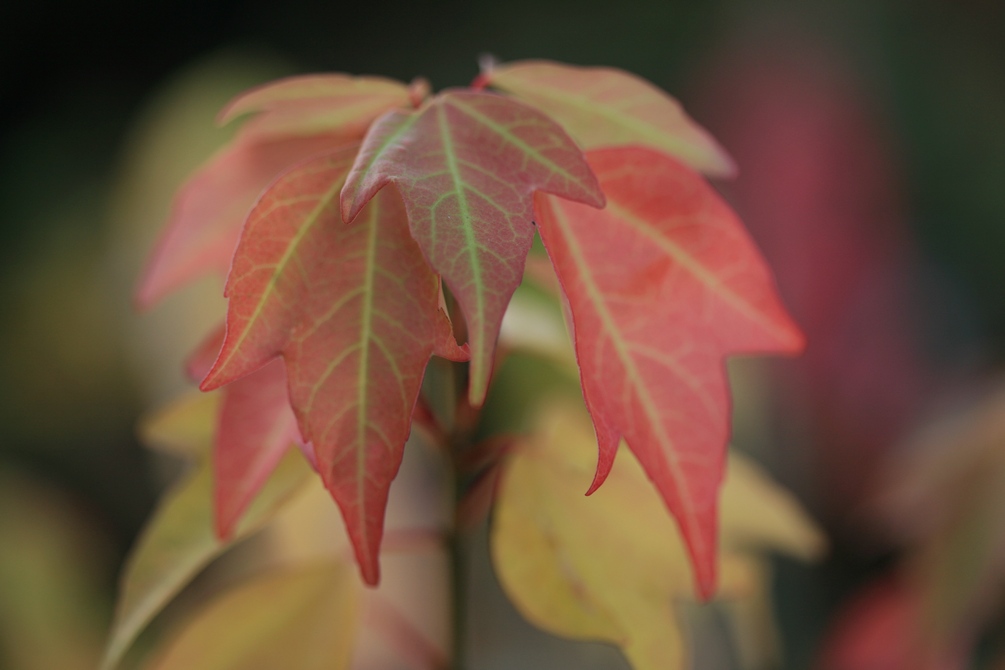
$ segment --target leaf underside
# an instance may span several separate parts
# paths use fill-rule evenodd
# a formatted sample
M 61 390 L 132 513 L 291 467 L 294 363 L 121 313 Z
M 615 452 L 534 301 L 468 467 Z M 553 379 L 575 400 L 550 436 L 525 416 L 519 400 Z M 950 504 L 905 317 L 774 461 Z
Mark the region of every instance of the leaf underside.
M 480 92 L 450 91 L 436 97 L 422 109 L 413 113 L 392 111 L 376 121 L 370 129 L 341 196 L 343 219 L 351 222 L 366 203 L 386 184 L 394 182 L 405 201 L 411 233 L 434 270 L 440 274 L 459 304 L 467 324 L 471 348 L 470 401 L 479 406 L 484 399 L 492 367 L 495 344 L 505 307 L 522 278 L 525 260 L 533 238 L 533 193 L 539 190 L 598 207 L 603 205 L 603 196 L 578 147 L 558 125 L 539 112 L 504 96 Z
M 229 301 L 226 336 L 217 361 L 201 386 L 208 391 L 256 371 L 278 355 L 285 360 L 290 400 L 303 438 L 313 446 L 322 479 L 341 508 L 365 580 L 373 585 L 379 578 L 378 555 L 389 486 L 398 469 L 426 363 L 434 352 L 456 359 L 466 357 L 453 340 L 449 323 L 439 307 L 439 284 L 409 233 L 401 198 L 394 189 L 386 189 L 363 210 L 355 226 L 343 225 L 336 200 L 356 151 L 348 149 L 300 165 L 279 179 L 254 207 L 242 235 L 227 284 Z
M 697 173 L 662 153 L 638 147 L 594 151 L 587 155 L 609 201 L 603 212 L 559 199 L 538 197 L 539 229 L 569 303 L 584 395 L 596 427 L 600 453 L 593 492 L 610 472 L 620 438 L 624 437 L 678 521 L 694 562 L 698 592 L 706 598 L 714 591 L 718 492 L 729 433 L 730 405 L 723 358 L 736 353 L 795 352 L 802 348 L 802 337 L 781 306 L 766 265 L 733 213 Z
M 669 153 L 696 169 L 714 177 L 735 176 L 736 168 L 732 159 L 711 135 L 688 116 L 678 101 L 643 79 L 619 69 L 602 67 L 577 67 L 547 61 L 529 60 L 496 66 L 486 73 L 487 82 L 495 87 L 513 94 L 538 108 L 560 123 L 577 141 L 584 150 L 623 145 L 643 145 Z

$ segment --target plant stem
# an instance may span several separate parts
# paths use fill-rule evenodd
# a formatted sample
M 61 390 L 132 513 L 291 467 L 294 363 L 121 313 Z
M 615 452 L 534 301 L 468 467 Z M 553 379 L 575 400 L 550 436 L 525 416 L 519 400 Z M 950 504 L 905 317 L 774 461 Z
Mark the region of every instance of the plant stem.
M 467 622 L 467 576 L 466 553 L 462 534 L 455 524 L 455 528 L 448 537 L 451 577 L 453 632 L 451 662 L 451 670 L 464 670 L 465 665 Z M 455 496 L 455 510 L 459 500 Z

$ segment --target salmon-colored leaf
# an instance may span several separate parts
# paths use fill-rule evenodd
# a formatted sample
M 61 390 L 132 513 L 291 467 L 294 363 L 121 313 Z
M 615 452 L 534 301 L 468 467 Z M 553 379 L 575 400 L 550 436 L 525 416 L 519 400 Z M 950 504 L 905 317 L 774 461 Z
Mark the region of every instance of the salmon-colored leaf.
M 201 386 L 207 391 L 248 375 L 281 354 L 285 360 L 291 401 L 303 438 L 313 445 L 321 476 L 342 510 L 365 581 L 374 585 L 379 579 L 378 555 L 389 487 L 398 469 L 426 364 L 434 351 L 461 360 L 466 354 L 453 342 L 449 321 L 439 306 L 439 284 L 409 233 L 403 205 L 395 189 L 386 189 L 364 209 L 356 226 L 343 226 L 336 199 L 356 151 L 344 150 L 307 162 L 281 177 L 254 207 L 242 235 L 227 284 L 228 307 L 227 332 L 219 357 Z
M 594 491 L 612 467 L 619 439 L 624 437 L 680 524 L 694 563 L 699 594 L 706 597 L 714 591 L 718 493 L 729 432 L 730 402 L 723 358 L 734 353 L 795 352 L 802 348 L 802 338 L 779 302 L 768 269 L 733 212 L 698 174 L 665 154 L 639 147 L 592 151 L 588 158 L 609 200 L 603 212 L 563 200 L 538 197 L 538 223 L 569 304 L 584 394 L 598 433 L 600 455 Z
M 222 540 L 229 538 L 242 515 L 285 453 L 300 438 L 295 417 L 290 406 L 286 371 L 282 360 L 274 360 L 255 372 L 229 385 L 224 392 L 213 455 L 215 528 Z
M 678 101 L 643 79 L 619 69 L 602 67 L 579 67 L 538 60 L 528 60 L 493 67 L 484 73 L 488 83 L 497 88 L 510 92 L 540 109 L 559 122 L 577 141 L 584 150 L 621 145 L 645 145 L 670 153 L 696 169 L 712 176 L 734 176 L 736 169 L 733 160 L 711 135 L 688 116 Z
M 259 113 L 245 127 L 258 136 L 318 135 L 336 132 L 344 137 L 361 137 L 371 121 L 389 108 L 406 105 L 410 102 L 409 88 L 400 82 L 380 77 L 357 77 L 340 73 L 288 77 L 250 90 L 235 98 L 221 111 L 218 121 L 224 125 L 239 116 L 250 113 Z
M 175 197 L 170 217 L 144 272 L 137 293 L 137 303 L 146 308 L 167 294 L 192 280 L 211 273 L 225 274 L 230 264 L 245 218 L 262 191 L 285 169 L 305 159 L 335 149 L 347 141 L 342 136 L 298 138 L 261 142 L 243 133 L 231 144 L 223 148 L 191 177 L 180 189 Z
M 212 455 L 214 478 L 214 515 L 216 532 L 221 539 L 228 539 L 242 515 L 291 444 L 296 444 L 316 469 L 313 450 L 303 444 L 290 406 L 285 369 L 281 360 L 274 360 L 255 372 L 228 385 L 221 392 L 220 407 L 216 417 Z M 212 367 L 224 341 L 225 329 L 221 324 L 192 354 L 186 364 L 188 374 L 195 381 L 203 379 Z
M 341 196 L 342 218 L 351 222 L 373 195 L 385 185 L 394 181 L 405 200 L 411 231 L 433 268 L 440 273 L 460 306 L 466 320 L 472 352 L 470 394 L 471 404 L 480 405 L 484 399 L 493 361 L 493 351 L 505 308 L 522 277 L 525 260 L 533 238 L 533 192 L 543 191 L 597 207 L 604 206 L 603 195 L 581 152 L 558 124 L 532 108 L 502 96 L 483 92 L 451 91 L 438 96 L 416 113 L 391 111 L 372 125 Z

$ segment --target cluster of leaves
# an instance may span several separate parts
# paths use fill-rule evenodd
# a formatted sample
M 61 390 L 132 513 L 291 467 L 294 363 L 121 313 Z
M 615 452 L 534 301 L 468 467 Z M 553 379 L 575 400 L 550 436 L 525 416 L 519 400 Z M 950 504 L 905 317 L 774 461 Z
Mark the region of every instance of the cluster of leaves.
M 152 615 L 226 542 L 245 533 L 290 490 L 280 476 L 291 445 L 298 445 L 338 505 L 364 581 L 376 586 L 387 503 L 414 420 L 457 452 L 465 432 L 445 428 L 423 392 L 423 376 L 432 356 L 469 363 L 466 392 L 447 400 L 467 415 L 476 415 L 489 389 L 503 315 L 519 285 L 537 229 L 556 274 L 595 437 L 572 428 L 570 442 L 600 447 L 591 493 L 610 477 L 649 478 L 680 529 L 680 550 L 672 526 L 653 541 L 651 530 L 609 520 L 648 561 L 678 565 L 688 578 L 659 585 L 639 584 L 625 592 L 668 598 L 693 588 L 703 600 L 716 591 L 720 533 L 718 505 L 729 433 L 729 396 L 723 359 L 735 353 L 797 352 L 803 339 L 780 305 L 768 269 L 734 214 L 699 173 L 727 177 L 735 168 L 720 147 L 664 92 L 622 71 L 520 61 L 486 68 L 469 89 L 431 94 L 424 80 L 407 85 L 379 78 L 324 75 L 290 78 L 243 94 L 224 110 L 221 121 L 252 114 L 234 139 L 181 188 L 171 220 L 140 287 L 139 301 L 148 304 L 198 275 L 228 270 L 226 323 L 192 355 L 188 370 L 204 391 L 221 388 L 211 461 L 188 485 L 214 488 L 213 532 L 200 538 L 202 550 L 174 562 L 174 576 L 153 589 L 142 585 L 144 557 L 154 539 L 142 544 L 134 560 L 108 659 L 113 664 Z M 609 505 L 565 511 L 559 492 L 573 482 L 561 470 L 583 460 L 563 452 L 558 434 L 542 429 L 548 436 L 514 449 L 500 486 L 495 550 L 498 567 L 524 611 L 556 631 L 619 641 L 638 667 L 663 667 L 680 647 L 634 627 L 648 609 L 628 597 L 583 610 L 605 614 L 541 613 L 534 600 L 565 587 L 560 607 L 609 591 L 607 550 L 591 549 L 568 516 L 636 513 L 638 484 L 626 485 L 633 497 L 621 500 L 612 479 Z M 781 512 L 788 536 L 750 517 L 736 525 L 753 545 L 811 554 L 820 542 L 797 512 Z M 556 545 L 586 558 L 581 576 L 540 572 Z M 611 470 L 622 437 L 646 475 Z M 736 583 L 734 551 L 726 546 L 723 587 Z M 528 506 L 557 515 L 539 527 L 521 510 Z M 557 544 L 540 534 L 566 524 L 573 535 Z M 644 517 L 653 521 L 666 513 L 659 507 Z M 788 510 L 766 495 L 765 506 Z M 552 578 L 552 587 L 525 591 Z M 524 495 L 505 494 L 515 484 Z

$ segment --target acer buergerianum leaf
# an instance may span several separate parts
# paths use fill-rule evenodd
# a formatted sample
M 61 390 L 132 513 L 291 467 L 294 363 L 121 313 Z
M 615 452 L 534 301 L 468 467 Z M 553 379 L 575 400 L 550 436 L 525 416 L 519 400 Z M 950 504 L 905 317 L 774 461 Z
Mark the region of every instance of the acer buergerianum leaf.
M 553 633 L 578 639 L 604 640 L 618 645 L 635 670 L 675 670 L 687 667 L 688 652 L 681 613 L 672 603 L 692 596 L 693 580 L 686 548 L 659 496 L 632 455 L 625 453 L 606 485 L 590 498 L 581 495 L 592 474 L 596 441 L 585 413 L 579 408 L 546 405 L 530 438 L 515 442 L 504 465 L 490 536 L 493 564 L 503 587 L 520 612 L 533 623 Z M 757 466 L 740 456 L 731 455 L 723 493 L 722 553 L 718 558 L 723 574 L 718 596 L 740 603 L 763 596 L 761 552 L 774 550 L 802 559 L 816 558 L 824 548 L 822 536 L 791 496 L 772 482 Z
M 621 145 L 644 145 L 670 153 L 701 172 L 718 177 L 734 176 L 736 169 L 733 160 L 712 136 L 687 115 L 678 101 L 645 80 L 619 69 L 602 67 L 579 67 L 541 60 L 529 60 L 494 66 L 482 74 L 486 83 L 511 93 L 533 105 L 560 123 L 576 140 L 584 150 Z
M 425 367 L 433 352 L 458 360 L 467 356 L 454 342 L 448 318 L 439 305 L 440 285 L 409 233 L 403 203 L 395 189 L 385 189 L 366 206 L 355 226 L 344 226 L 339 214 L 338 195 L 355 154 L 355 147 L 299 165 L 279 179 L 256 205 L 248 219 L 227 282 L 228 309 L 226 337 L 215 365 L 201 384 L 206 391 L 250 374 L 281 354 L 285 361 L 291 402 L 303 438 L 313 446 L 320 474 L 342 511 L 365 580 L 374 585 L 379 579 L 378 555 L 389 486 L 398 469 Z
M 588 157 L 608 200 L 603 211 L 555 198 L 538 197 L 537 221 L 569 305 L 583 391 L 597 430 L 600 455 L 593 491 L 610 472 L 620 438 L 624 437 L 677 519 L 693 559 L 699 595 L 707 597 L 714 593 L 718 495 L 729 433 L 730 405 L 724 359 L 729 354 L 799 351 L 803 339 L 781 305 L 767 267 L 735 215 L 700 175 L 668 155 L 640 147 L 591 151 Z
M 417 112 L 390 111 L 370 127 L 341 196 L 341 211 L 345 221 L 352 221 L 374 194 L 391 181 L 397 186 L 405 202 L 411 232 L 434 270 L 440 274 L 459 304 L 467 324 L 471 354 L 469 397 L 473 405 L 480 405 L 484 399 L 492 367 L 495 344 L 505 308 L 522 277 L 525 262 L 533 237 L 533 193 L 542 191 L 597 207 L 604 206 L 604 197 L 580 150 L 558 124 L 530 107 L 500 95 L 482 92 L 451 91 L 438 95 Z
M 192 439 L 185 452 L 199 457 L 195 471 L 166 494 L 132 550 L 125 567 L 110 635 L 101 668 L 107 670 L 116 667 L 137 636 L 175 595 L 203 568 L 224 551 L 231 543 L 220 540 L 214 531 L 212 508 L 212 479 L 209 457 L 214 415 L 209 409 L 219 406 L 213 395 L 200 395 L 198 399 L 173 405 L 147 423 L 143 433 L 148 438 L 180 449 L 180 442 Z M 235 530 L 234 539 L 240 539 L 260 528 L 308 479 L 309 470 L 299 453 L 290 453 L 275 470 L 264 488 Z
M 346 138 L 362 137 L 372 120 L 390 108 L 407 105 L 410 101 L 409 88 L 400 82 L 386 78 L 369 76 L 357 77 L 340 73 L 288 77 L 250 90 L 236 97 L 220 113 L 218 120 L 221 125 L 247 113 L 258 113 L 245 127 L 258 136 L 320 135 L 336 132 Z

